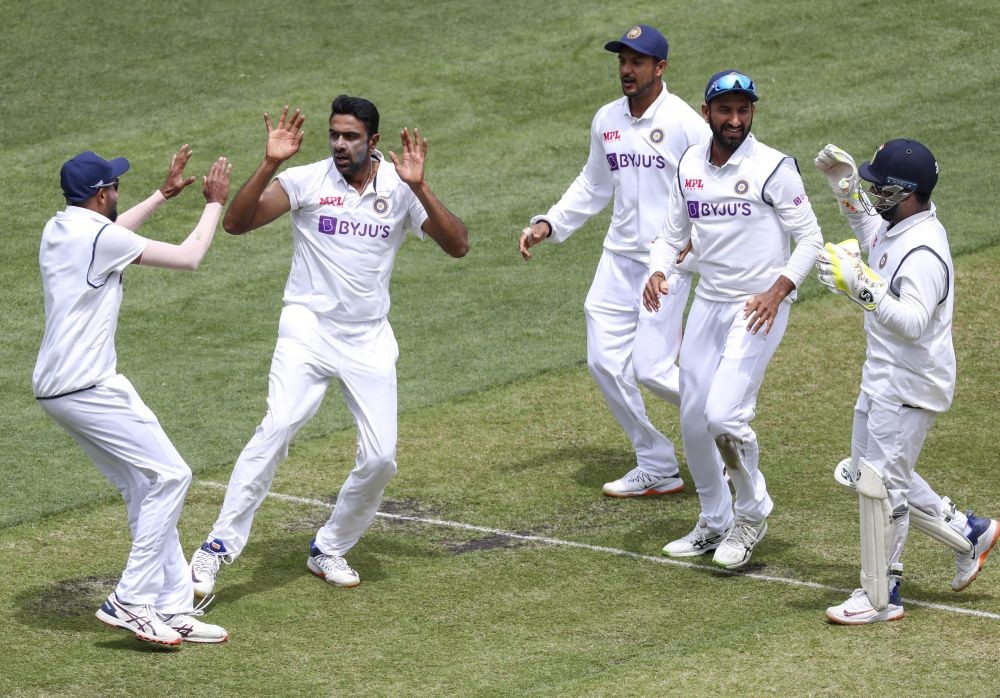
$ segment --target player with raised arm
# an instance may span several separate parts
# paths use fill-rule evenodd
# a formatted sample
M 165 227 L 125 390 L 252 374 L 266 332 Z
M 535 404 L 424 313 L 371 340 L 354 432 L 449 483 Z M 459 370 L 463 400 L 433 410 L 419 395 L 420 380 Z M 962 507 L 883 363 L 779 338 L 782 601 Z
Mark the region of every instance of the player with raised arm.
M 116 587 L 95 615 L 105 623 L 132 631 L 139 640 L 171 646 L 186 642 L 219 643 L 229 636 L 223 628 L 198 621 L 203 608 L 192 608 L 192 584 L 177 532 L 177 523 L 192 473 L 127 378 L 117 372 L 115 335 L 123 291 L 123 271 L 130 265 L 196 270 L 210 245 L 229 192 L 230 166 L 225 158 L 217 159 L 202 182 L 206 204 L 199 223 L 179 246 L 149 239 L 134 233 L 157 207 L 196 180 L 182 175 L 192 151 L 186 144 L 173 156 L 165 184 L 144 201 L 119 216 L 117 212 L 119 179 L 129 168 L 129 161 L 121 157 L 108 161 L 87 150 L 63 164 L 60 183 L 68 206 L 47 222 L 42 234 L 39 259 L 45 302 L 45 331 L 33 375 L 33 390 L 40 406 L 64 428 L 121 494 L 126 505 L 132 545 L 127 564 Z
M 816 156 L 815 165 L 825 175 L 856 237 L 839 244 L 828 243 L 817 259 L 819 281 L 863 307 L 867 347 L 860 392 L 854 410 L 851 456 L 835 466 L 836 481 L 857 491 L 859 499 L 861 543 L 861 586 L 843 603 L 826 609 L 828 620 L 841 624 L 863 624 L 900 619 L 905 615 L 900 590 L 903 569 L 901 558 L 909 524 L 954 550 L 956 570 L 950 588 L 959 592 L 974 582 L 1000 535 L 1000 522 L 960 511 L 948 497 L 939 496 L 914 469 L 926 437 L 937 416 L 950 408 L 955 387 L 956 364 L 952 338 L 955 275 L 947 235 L 930 198 L 939 176 L 939 165 L 927 147 L 913 139 L 888 140 L 858 169 L 853 158 L 839 146 L 828 145 Z M 861 179 L 868 183 L 868 192 L 861 191 Z
M 695 556 L 714 550 L 713 563 L 729 569 L 744 567 L 767 530 L 767 518 L 773 507 L 759 463 L 758 437 L 750 424 L 756 413 L 756 400 L 767 367 L 784 334 L 795 290 L 807 276 L 822 242 L 820 229 L 810 206 L 794 159 L 757 141 L 751 131 L 758 96 L 755 82 L 744 73 L 728 70 L 714 74 L 707 83 L 702 113 L 713 133 L 711 141 L 688 149 L 682 157 L 670 195 L 665 229 L 652 243 L 648 281 L 643 292 L 643 302 L 649 310 L 659 310 L 663 293 L 668 299 L 675 291 L 669 282 L 678 256 L 689 244 L 698 256 L 700 277 L 688 318 L 680 354 L 681 389 L 681 430 L 687 461 L 697 487 L 701 508 L 698 522 L 689 534 L 664 546 L 663 553 L 673 557 Z M 721 457 L 735 492 L 735 502 L 717 460 Z
M 278 463 L 285 459 L 292 436 L 317 412 L 331 380 L 336 380 L 357 426 L 358 444 L 355 466 L 340 490 L 331 515 L 309 546 L 308 570 L 338 588 L 358 586 L 361 576 L 343 559 L 374 520 L 386 485 L 396 472 L 397 412 L 396 363 L 399 349 L 387 318 L 390 303 L 388 288 L 395 257 L 408 232 L 433 239 L 449 257 L 463 257 L 469 248 L 467 227 L 434 195 L 424 176 L 428 144 L 417 131 L 401 130 L 402 155 L 390 151 L 391 168 L 377 149 L 379 112 L 369 100 L 341 95 L 333 99 L 329 124 L 330 158 L 277 173 L 279 167 L 298 152 L 303 138 L 303 114 L 284 108 L 276 126 L 265 113 L 267 136 L 263 160 L 234 198 L 223 223 L 228 232 L 239 235 L 254 230 L 290 212 L 293 234 L 293 252 L 269 379 L 266 415 L 234 466 L 219 515 L 206 541 L 191 557 L 191 572 L 196 596 L 202 597 L 212 592 L 221 563 L 233 561 L 245 548 L 255 513 L 268 493 Z

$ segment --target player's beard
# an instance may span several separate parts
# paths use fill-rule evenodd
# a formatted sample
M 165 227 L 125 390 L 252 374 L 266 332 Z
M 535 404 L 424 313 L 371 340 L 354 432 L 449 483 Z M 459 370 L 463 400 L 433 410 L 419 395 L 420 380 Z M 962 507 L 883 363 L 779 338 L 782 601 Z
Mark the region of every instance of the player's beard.
M 714 123 L 710 123 L 710 125 L 715 143 L 729 152 L 735 152 L 743 143 L 749 135 L 752 125 L 752 116 L 750 120 L 743 128 L 741 135 L 737 136 L 729 136 L 725 134 L 725 124 L 718 128 Z
M 115 204 L 108 213 L 106 217 L 111 221 L 115 222 L 118 216 L 117 205 Z

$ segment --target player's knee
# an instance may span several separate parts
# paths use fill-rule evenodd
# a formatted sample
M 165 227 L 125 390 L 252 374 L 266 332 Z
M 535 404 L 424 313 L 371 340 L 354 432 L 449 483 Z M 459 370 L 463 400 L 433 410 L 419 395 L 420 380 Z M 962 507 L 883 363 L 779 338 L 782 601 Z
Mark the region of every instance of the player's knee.
M 394 453 L 381 453 L 370 455 L 364 462 L 363 467 L 371 480 L 383 484 L 389 482 L 396 474 L 398 469 Z
M 710 406 L 706 408 L 705 417 L 707 427 L 710 434 L 716 439 L 726 436 L 732 437 L 738 440 L 741 438 L 741 423 L 736 417 L 727 411 L 715 409 Z

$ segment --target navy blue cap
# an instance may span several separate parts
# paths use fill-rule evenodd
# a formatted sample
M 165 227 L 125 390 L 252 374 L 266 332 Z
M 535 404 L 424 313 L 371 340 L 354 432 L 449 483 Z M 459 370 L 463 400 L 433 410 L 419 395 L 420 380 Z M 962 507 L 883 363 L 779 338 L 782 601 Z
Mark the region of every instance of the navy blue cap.
M 641 54 L 652 56 L 658 60 L 666 60 L 668 53 L 668 43 L 666 38 L 656 29 L 648 25 L 641 24 L 632 27 L 624 34 L 620 40 L 607 42 L 604 46 L 605 50 L 615 53 L 619 53 L 623 47 L 628 47 Z
M 880 145 L 870 162 L 864 162 L 859 168 L 859 174 L 863 179 L 880 187 L 888 185 L 902 186 L 906 190 L 930 194 L 937 182 L 939 169 L 936 159 L 928 148 L 915 140 L 905 139 L 895 139 Z
M 732 93 L 740 93 L 748 95 L 752 103 L 759 100 L 754 81 L 748 76 L 736 70 L 728 69 L 714 74 L 707 83 L 705 91 L 705 104 L 709 103 L 713 99 L 723 94 Z
M 61 187 L 67 202 L 73 204 L 83 202 L 95 195 L 99 189 L 114 185 L 116 179 L 129 170 L 130 164 L 126 158 L 119 157 L 109 161 L 105 160 L 91 151 L 84 151 L 63 164 L 61 171 Z

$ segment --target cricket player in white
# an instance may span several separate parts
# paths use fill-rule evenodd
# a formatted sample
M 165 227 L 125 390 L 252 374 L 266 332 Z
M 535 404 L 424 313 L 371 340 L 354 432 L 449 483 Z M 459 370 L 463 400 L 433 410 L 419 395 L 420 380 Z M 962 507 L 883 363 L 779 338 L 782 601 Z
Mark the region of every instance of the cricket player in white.
M 864 307 L 867 348 L 860 394 L 855 405 L 851 457 L 838 464 L 834 475 L 840 483 L 857 490 L 861 514 L 861 586 L 844 603 L 827 609 L 826 616 L 836 624 L 860 624 L 896 620 L 904 616 L 900 590 L 902 571 L 901 557 L 909 524 L 955 550 L 956 572 L 950 587 L 959 592 L 973 582 L 1000 536 L 1000 522 L 959 511 L 949 498 L 939 496 L 915 470 L 916 460 L 936 416 L 950 408 L 955 387 L 956 365 L 952 339 L 954 272 L 947 235 L 929 198 L 938 178 L 938 163 L 930 151 L 918 141 L 898 139 L 881 144 L 871 161 L 863 163 L 859 171 L 851 155 L 834 145 L 825 146 L 814 162 L 825 175 L 856 237 L 838 245 L 828 243 L 816 262 L 820 281 Z M 868 194 L 860 191 L 861 178 L 871 185 Z M 859 256 L 862 248 L 867 254 L 867 265 Z
M 600 108 L 592 121 L 590 153 L 583 170 L 562 197 L 546 214 L 534 216 L 519 238 L 519 250 L 526 260 L 532 257 L 529 248 L 547 239 L 561 243 L 614 199 L 612 217 L 603 245 L 603 252 L 585 303 L 588 365 L 611 411 L 628 436 L 636 455 L 637 466 L 620 478 L 604 485 L 603 493 L 617 498 L 681 492 L 683 484 L 673 443 L 650 423 L 638 384 L 674 405 L 679 405 L 679 380 L 676 359 L 681 343 L 682 317 L 690 288 L 693 259 L 677 274 L 675 290 L 658 316 L 641 308 L 640 295 L 647 276 L 650 243 L 662 224 L 667 197 L 681 155 L 692 144 L 708 138 L 709 130 L 696 112 L 669 91 L 661 78 L 667 67 L 668 42 L 659 31 L 645 24 L 631 28 L 620 40 L 608 42 L 604 49 L 618 54 L 623 97 Z
M 196 179 L 182 176 L 192 151 L 185 145 L 174 155 L 165 184 L 144 202 L 117 216 L 119 178 L 130 168 L 125 157 L 106 161 L 89 150 L 74 157 L 62 166 L 61 183 L 68 206 L 47 222 L 42 234 L 39 258 L 45 302 L 45 331 L 33 375 L 33 390 L 40 406 L 62 426 L 120 492 L 126 504 L 132 547 L 119 583 L 95 615 L 105 623 L 132 631 L 139 640 L 171 646 L 187 642 L 218 643 L 229 637 L 223 628 L 196 620 L 203 610 L 191 608 L 192 586 L 176 526 L 192 473 L 129 381 L 117 371 L 115 336 L 122 296 L 124 269 L 131 264 L 172 269 L 196 269 L 212 241 L 229 189 L 230 166 L 224 157 L 213 163 L 202 188 L 207 203 L 198 225 L 180 246 L 143 238 L 134 232 L 162 202 L 176 195 Z
M 307 564 L 309 571 L 338 587 L 356 587 L 361 579 L 343 558 L 373 522 L 386 485 L 396 472 L 397 412 L 396 362 L 399 350 L 387 317 L 389 302 L 388 285 L 395 257 L 409 230 L 422 240 L 428 234 L 450 257 L 463 257 L 469 248 L 466 226 L 433 194 L 423 175 L 428 142 L 403 129 L 401 159 L 391 152 L 392 168 L 377 149 L 379 114 L 368 100 L 342 95 L 333 100 L 329 128 L 330 159 L 289 169 L 274 177 L 280 165 L 299 151 L 304 116 L 285 107 L 276 128 L 265 113 L 268 135 L 264 159 L 233 200 L 223 223 L 228 233 L 241 234 L 260 227 L 291 211 L 293 252 L 270 375 L 266 415 L 234 466 L 220 514 L 206 542 L 192 555 L 191 570 L 195 596 L 203 597 L 213 590 L 220 564 L 237 558 L 247 542 L 254 514 L 269 491 L 277 464 L 286 457 L 291 437 L 317 412 L 331 379 L 337 380 L 358 428 L 358 449 L 355 467 L 342 487 L 330 517 L 311 543 Z
M 643 301 L 649 311 L 661 307 L 660 295 L 673 295 L 672 279 L 677 259 L 689 245 L 698 258 L 700 274 L 680 353 L 681 389 L 681 429 L 688 466 L 695 480 L 702 512 L 693 532 L 664 546 L 664 554 L 676 557 L 696 556 L 714 549 L 714 563 L 732 570 L 746 565 L 756 544 L 763 538 L 773 505 L 760 470 L 757 438 L 749 423 L 755 416 L 756 398 L 768 364 L 783 336 L 795 290 L 807 276 L 822 244 L 821 230 L 811 209 L 794 159 L 758 142 L 750 132 L 758 94 L 751 78 L 735 71 L 721 71 L 708 80 L 702 112 L 714 135 L 710 141 L 687 150 L 679 163 L 663 232 L 654 239 Z M 735 491 L 735 504 L 718 461 L 720 454 Z

